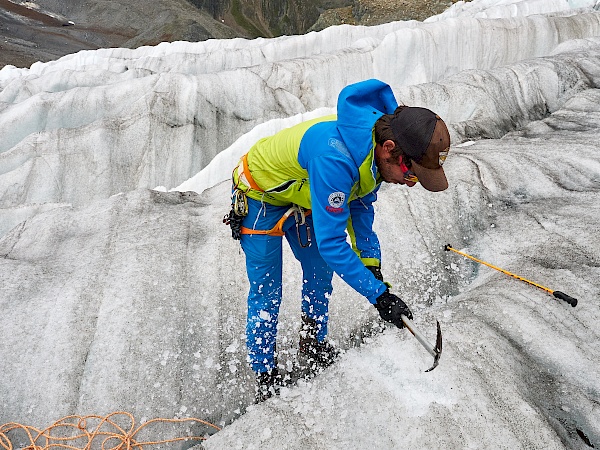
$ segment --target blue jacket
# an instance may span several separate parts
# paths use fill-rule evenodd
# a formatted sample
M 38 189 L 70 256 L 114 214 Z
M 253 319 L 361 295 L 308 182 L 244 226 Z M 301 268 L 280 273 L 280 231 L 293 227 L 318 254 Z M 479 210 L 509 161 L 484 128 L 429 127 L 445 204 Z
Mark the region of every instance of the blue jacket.
M 392 114 L 398 105 L 390 87 L 379 80 L 372 79 L 347 86 L 339 94 L 336 115 L 302 123 L 257 142 L 248 153 L 248 167 L 252 177 L 262 191 L 256 191 L 247 186 L 234 174 L 234 183 L 246 190 L 249 197 L 279 205 L 294 203 L 312 210 L 315 238 L 320 253 L 329 266 L 347 283 L 374 304 L 387 285 L 375 278 L 365 265 L 379 265 L 381 257 L 379 241 L 372 228 L 374 216 L 373 203 L 376 199 L 379 182 L 374 156 L 374 124 L 383 114 Z M 352 239 L 352 247 L 347 242 L 346 228 Z

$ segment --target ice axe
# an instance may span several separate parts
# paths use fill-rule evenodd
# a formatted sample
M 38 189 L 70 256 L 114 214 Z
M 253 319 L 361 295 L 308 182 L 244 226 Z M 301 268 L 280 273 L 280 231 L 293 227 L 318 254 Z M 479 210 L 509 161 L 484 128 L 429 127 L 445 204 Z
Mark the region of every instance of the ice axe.
M 547 292 L 557 298 L 563 300 L 569 304 L 573 307 L 577 305 L 578 300 L 560 291 L 555 291 L 507 271 L 478 259 L 468 254 L 458 250 L 454 249 L 450 244 L 446 244 L 444 248 L 447 251 L 452 251 L 465 257 L 496 270 L 522 281 L 539 288 Z
M 413 335 L 426 350 L 434 357 L 434 361 L 432 367 L 426 370 L 425 372 L 429 372 L 436 368 L 439 363 L 440 358 L 442 353 L 442 334 L 440 325 L 438 320 L 437 322 L 437 335 L 435 347 L 428 341 L 415 327 L 414 323 L 405 315 L 401 315 L 401 319 L 405 326 Z

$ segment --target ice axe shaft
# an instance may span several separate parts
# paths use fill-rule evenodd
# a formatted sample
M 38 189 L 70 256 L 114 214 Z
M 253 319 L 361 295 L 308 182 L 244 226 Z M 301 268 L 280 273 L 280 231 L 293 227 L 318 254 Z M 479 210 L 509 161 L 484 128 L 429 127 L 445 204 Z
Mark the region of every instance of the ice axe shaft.
M 419 332 L 416 328 L 414 324 L 407 316 L 401 314 L 401 318 L 405 326 L 413 335 L 426 350 L 434 357 L 434 361 L 432 367 L 425 371 L 427 372 L 432 371 L 439 364 L 439 360 L 441 356 L 442 350 L 442 334 L 440 325 L 438 320 L 437 325 L 437 332 L 436 345 L 434 346 L 426 339 L 424 335 Z
M 541 289 L 549 293 L 555 297 L 559 299 L 563 300 L 569 304 L 574 308 L 577 304 L 578 300 L 560 291 L 554 291 L 548 288 L 505 270 L 493 265 L 478 259 L 468 254 L 461 251 L 454 249 L 449 243 L 443 248 L 447 251 L 452 251 L 465 257 L 472 260 L 496 270 Z

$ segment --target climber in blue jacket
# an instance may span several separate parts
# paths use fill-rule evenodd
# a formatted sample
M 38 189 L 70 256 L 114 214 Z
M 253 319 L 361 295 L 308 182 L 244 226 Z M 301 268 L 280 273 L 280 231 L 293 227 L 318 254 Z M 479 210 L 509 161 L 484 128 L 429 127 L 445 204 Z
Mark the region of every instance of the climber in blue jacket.
M 376 307 L 383 319 L 403 328 L 402 315 L 412 318 L 411 310 L 400 298 L 390 292 L 382 277 L 380 243 L 372 227 L 374 218 L 373 205 L 381 182 L 401 184 L 411 187 L 418 183 L 431 192 L 446 190 L 448 183 L 442 166 L 450 148 L 450 136 L 444 120 L 428 109 L 398 105 L 390 87 L 379 80 L 372 79 L 347 86 L 339 93 L 337 114 L 304 122 L 258 141 L 241 159 L 233 172 L 233 209 L 230 215 L 233 238 L 239 238 L 246 257 L 246 267 L 250 284 L 246 332 L 249 360 L 258 380 L 257 403 L 277 392 L 280 380 L 275 358 L 275 343 L 282 288 L 282 235 L 286 238 L 303 271 L 302 304 L 302 323 L 299 350 L 316 369 L 328 366 L 338 356 L 335 348 L 327 341 L 328 301 L 332 291 L 332 277 L 334 272 Z M 347 232 L 351 238 L 351 246 L 347 242 Z

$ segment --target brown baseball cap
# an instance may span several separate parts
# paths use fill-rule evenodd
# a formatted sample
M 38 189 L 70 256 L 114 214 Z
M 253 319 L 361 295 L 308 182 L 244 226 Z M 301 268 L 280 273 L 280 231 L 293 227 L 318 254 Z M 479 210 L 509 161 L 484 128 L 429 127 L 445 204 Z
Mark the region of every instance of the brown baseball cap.
M 445 123 L 438 115 L 426 108 L 404 106 L 397 109 L 390 124 L 396 143 L 407 157 L 412 161 L 411 169 L 415 174 L 424 188 L 433 192 L 442 191 L 448 188 L 448 182 L 442 167 L 450 150 L 450 136 Z

